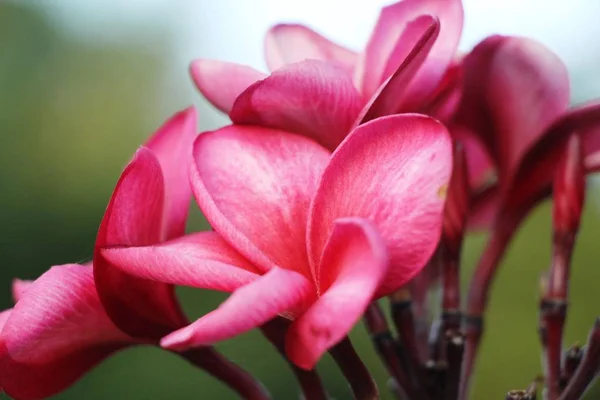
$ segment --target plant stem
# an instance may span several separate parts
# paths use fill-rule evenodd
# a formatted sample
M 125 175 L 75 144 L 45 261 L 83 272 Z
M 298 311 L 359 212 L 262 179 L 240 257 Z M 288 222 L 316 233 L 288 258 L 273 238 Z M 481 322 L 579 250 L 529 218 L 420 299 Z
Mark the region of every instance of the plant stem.
M 354 394 L 356 400 L 379 400 L 379 395 L 377 387 L 369 372 L 356 352 L 349 338 L 347 337 L 330 349 L 330 353 L 346 378 Z

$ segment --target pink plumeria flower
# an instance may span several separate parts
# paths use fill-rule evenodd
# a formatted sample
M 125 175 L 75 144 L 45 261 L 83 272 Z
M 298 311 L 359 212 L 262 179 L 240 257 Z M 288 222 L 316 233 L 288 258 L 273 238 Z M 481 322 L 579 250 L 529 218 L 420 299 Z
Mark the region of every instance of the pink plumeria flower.
M 116 351 L 130 346 L 142 344 L 157 344 L 161 336 L 187 325 L 187 321 L 181 312 L 171 285 L 145 281 L 125 275 L 97 255 L 92 263 L 84 265 L 73 264 L 53 267 L 32 283 L 18 282 L 13 286 L 17 301 L 15 308 L 0 314 L 0 385 L 10 396 L 20 400 L 42 399 L 64 390 L 94 366 Z M 102 222 L 97 242 L 98 254 L 105 245 L 136 246 L 152 244 L 183 235 L 191 195 L 186 162 L 191 156 L 191 146 L 196 134 L 196 112 L 192 109 L 174 115 L 136 154 L 121 176 Z M 185 356 L 201 367 L 203 358 L 208 363 L 228 363 L 210 347 Z M 247 389 L 262 393 L 262 389 L 245 386 L 246 373 L 229 365 L 237 384 L 231 386 L 243 393 Z
M 294 320 L 287 334 L 286 346 L 289 359 L 302 368 L 311 369 L 326 350 L 344 338 L 372 300 L 396 290 L 419 272 L 437 246 L 441 228 L 445 189 L 451 172 L 452 144 L 444 126 L 423 115 L 401 115 L 381 118 L 357 127 L 332 155 L 327 149 L 306 137 L 263 127 L 234 125 L 200 135 L 195 142 L 191 176 L 195 199 L 215 231 L 196 233 L 158 245 L 105 249 L 101 255 L 114 266 L 131 275 L 154 281 L 225 291 L 234 293 L 220 307 L 188 326 L 165 337 L 161 342 L 164 347 L 180 350 L 209 344 L 232 337 L 261 325 L 279 315 Z
M 471 180 L 477 190 L 487 187 L 485 194 L 477 199 L 474 205 L 476 213 L 474 217 L 479 226 L 489 226 L 498 214 L 498 207 L 504 207 L 501 220 L 507 221 L 507 213 L 514 214 L 513 220 L 520 220 L 538 200 L 550 194 L 554 168 L 571 133 L 576 132 L 580 134 L 585 154 L 586 169 L 591 172 L 600 168 L 600 104 L 593 104 L 570 109 L 570 88 L 567 70 L 561 60 L 547 48 L 531 39 L 519 37 L 493 36 L 482 41 L 464 60 L 463 69 L 465 82 L 461 104 L 451 131 L 458 139 L 463 141 L 467 150 Z M 490 186 L 489 179 L 492 175 L 497 177 L 496 183 Z
M 270 30 L 266 39 L 266 59 L 272 74 L 268 76 L 247 66 L 210 60 L 196 60 L 191 65 L 191 74 L 199 90 L 215 107 L 228 114 L 234 123 L 264 126 L 309 136 L 331 150 L 336 148 L 354 127 L 378 117 L 403 112 L 421 112 L 447 118 L 457 105 L 460 73 L 453 60 L 462 30 L 463 12 L 461 0 L 404 0 L 384 8 L 364 51 L 359 55 L 332 42 L 307 27 L 293 24 L 278 25 Z

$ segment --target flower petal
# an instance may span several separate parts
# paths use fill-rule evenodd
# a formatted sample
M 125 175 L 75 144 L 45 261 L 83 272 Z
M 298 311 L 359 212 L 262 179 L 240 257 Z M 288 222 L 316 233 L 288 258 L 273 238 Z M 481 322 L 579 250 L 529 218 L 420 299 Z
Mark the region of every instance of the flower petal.
M 17 303 L 22 296 L 31 286 L 33 282 L 34 281 L 28 280 L 13 279 L 12 289 L 12 293 L 14 302 Z
M 547 127 L 566 111 L 570 100 L 570 91 L 567 71 L 563 63 L 556 55 L 539 43 L 527 38 L 494 36 L 482 41 L 464 60 L 465 81 L 462 106 L 459 112 L 460 120 L 480 135 L 498 164 L 501 177 L 510 177 L 528 148 L 541 137 Z
M 310 59 L 327 61 L 337 64 L 351 75 L 358 57 L 356 53 L 332 42 L 309 28 L 305 26 L 297 24 L 278 24 L 270 29 L 265 38 L 265 55 L 268 67 L 272 71 L 280 68 L 286 65 Z
M 436 248 L 440 235 L 445 194 L 452 167 L 452 142 L 445 127 L 431 118 L 419 115 L 403 114 L 376 119 L 357 128 L 334 153 L 330 162 L 324 172 L 311 207 L 308 229 L 309 258 L 313 265 L 317 265 L 335 220 L 342 217 L 362 217 L 374 223 L 385 240 L 391 257 L 391 266 L 382 291 L 388 293 L 398 288 L 419 272 Z
M 134 342 L 131 338 L 118 330 L 105 313 L 95 288 L 92 268 L 80 265 L 65 265 L 52 268 L 35 281 L 18 302 L 4 325 L 0 342 L 0 384 L 9 396 L 19 399 L 39 399 L 48 397 L 66 388 L 92 367 L 114 351 Z
M 199 59 L 193 61 L 190 65 L 190 73 L 197 88 L 208 101 L 219 110 L 229 114 L 236 98 L 246 89 L 254 83 L 268 76 L 248 66 L 213 60 Z
M 463 126 L 451 126 L 449 129 L 454 140 L 460 143 L 464 148 L 467 159 L 469 177 L 469 181 L 472 188 L 477 191 L 484 187 L 488 186 L 495 178 L 495 167 L 492 159 L 485 145 L 480 139 L 477 134 L 471 131 L 467 128 Z
M 386 80 L 389 76 L 384 75 L 384 71 L 391 74 L 396 68 L 387 67 L 388 61 L 398 42 L 398 39 L 409 21 L 413 20 L 422 15 L 430 15 L 439 19 L 441 24 L 441 29 L 439 37 L 422 67 L 409 88 L 410 94 L 407 98 L 414 98 L 417 103 L 425 99 L 435 88 L 442 78 L 453 58 L 460 39 L 463 21 L 463 8 L 460 0 L 404 0 L 383 8 L 380 16 L 365 50 L 364 61 L 364 73 L 362 91 L 364 96 L 369 97 L 374 94 L 380 84 Z
M 573 133 L 577 133 L 581 138 L 585 156 L 584 163 L 587 171 L 591 172 L 598 170 L 599 164 L 598 156 L 600 152 L 600 104 L 589 104 L 572 110 L 565 114 L 547 129 L 539 140 L 527 151 L 517 169 L 512 184 L 502 194 L 506 208 L 517 210 L 523 210 L 534 205 L 536 201 L 547 196 L 551 191 L 551 186 L 557 166 L 563 155 L 568 140 Z
M 408 24 L 400 39 L 400 48 L 391 56 L 400 58 L 397 63 L 390 63 L 398 66 L 395 71 L 391 71 L 389 76 L 371 98 L 357 119 L 354 126 L 367 122 L 377 117 L 395 114 L 401 111 L 406 112 L 407 102 L 412 100 L 408 97 L 407 87 L 422 66 L 434 43 L 439 33 L 440 27 L 439 20 L 429 16 L 421 16 Z
M 309 136 L 330 149 L 334 149 L 348 133 L 362 106 L 361 97 L 353 85 L 351 76 L 337 66 L 321 61 L 309 60 L 287 66 L 275 71 L 271 76 L 251 86 L 238 97 L 233 106 L 230 116 L 232 121 L 237 124 L 257 125 L 280 129 Z
M 184 325 L 186 321 L 177 303 L 172 286 L 131 277 L 114 267 L 102 256 L 101 249 L 106 247 L 125 246 L 143 246 L 158 243 L 162 238 L 162 225 L 165 197 L 163 176 L 159 162 L 152 152 L 145 148 L 140 148 L 121 176 L 106 211 L 99 230 L 94 257 L 94 274 L 100 297 L 110 316 L 120 328 L 134 337 L 158 339 L 174 329 Z
M 210 344 L 236 336 L 259 326 L 280 314 L 292 312 L 303 307 L 305 303 L 313 300 L 316 292 L 313 283 L 297 272 L 282 269 L 274 268 L 256 281 L 237 290 L 218 308 L 190 325 L 171 334 L 162 339 L 161 345 L 166 348 L 178 351 L 194 347 Z
M 215 232 L 208 231 L 192 234 L 160 244 L 140 247 L 125 247 L 107 248 L 102 250 L 102 256 L 114 267 L 132 276 L 159 282 L 230 292 L 252 281 L 258 277 L 255 267 L 246 260 L 230 246 Z
M 229 244 L 264 272 L 275 266 L 299 271 L 309 276 L 305 237 L 308 208 L 319 178 L 329 159 L 330 153 L 312 140 L 285 132 L 258 127 L 244 127 L 232 125 L 213 132 L 202 133 L 197 139 L 194 148 L 195 161 L 191 176 L 195 197 L 201 209 L 212 226 Z
M 192 145 L 197 133 L 197 114 L 193 107 L 176 114 L 163 125 L 148 141 L 145 146 L 150 149 L 159 162 L 164 180 L 164 192 L 165 199 L 163 203 L 164 208 L 161 232 L 161 240 L 169 239 L 183 235 L 185 231 L 185 226 L 190 206 L 191 196 L 191 188 L 189 182 L 189 171 L 186 164 L 192 158 Z
M 320 278 L 319 287 L 322 294 L 314 304 L 297 320 L 291 326 L 286 338 L 286 352 L 290 360 L 300 367 L 309 370 L 313 368 L 324 352 L 345 337 L 360 318 L 373 298 L 387 272 L 388 266 L 388 256 L 385 243 L 373 225 L 367 221 L 359 218 L 343 218 L 336 221 L 324 251 L 320 266 Z

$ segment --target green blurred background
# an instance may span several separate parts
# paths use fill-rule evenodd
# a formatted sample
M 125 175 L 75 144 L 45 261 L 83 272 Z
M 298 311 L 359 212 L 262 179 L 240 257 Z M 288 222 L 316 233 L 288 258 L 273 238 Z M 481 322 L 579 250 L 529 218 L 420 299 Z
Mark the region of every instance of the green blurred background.
M 168 115 L 194 102 L 200 107 L 201 129 L 213 128 L 224 121 L 195 93 L 186 69 L 190 58 L 222 55 L 215 48 L 231 45 L 254 51 L 253 58 L 260 57 L 260 43 L 245 44 L 248 39 L 234 22 L 235 18 L 253 21 L 235 6 L 213 18 L 216 6 L 203 13 L 203 2 L 168 1 L 151 19 L 144 9 L 160 1 L 131 1 L 123 8 L 113 1 L 70 1 L 24 2 L 0 1 L 0 254 L 2 258 L 0 307 L 10 308 L 10 282 L 13 277 L 33 279 L 52 265 L 88 260 L 100 218 L 122 167 L 141 143 Z M 550 206 L 545 203 L 528 220 L 511 247 L 496 281 L 474 388 L 474 399 L 502 398 L 507 390 L 523 387 L 540 372 L 540 349 L 536 335 L 539 273 L 550 263 Z M 136 348 L 109 359 L 56 399 L 144 399 L 235 398 L 227 388 L 172 355 L 150 348 Z M 567 342 L 583 341 L 600 307 L 600 269 L 596 261 L 600 252 L 596 239 L 600 228 L 596 188 L 590 185 L 585 217 L 574 260 Z M 282 359 L 258 333 L 253 332 L 217 346 L 229 357 L 255 374 L 270 390 L 275 399 L 297 399 L 296 383 Z M 588 51 L 583 58 L 568 63 L 574 82 L 574 95 L 576 102 L 600 94 L 598 73 L 592 67 L 600 59 L 598 51 Z M 352 332 L 355 344 L 382 388 L 384 400 L 390 398 L 385 389 L 385 374 L 361 325 Z M 222 294 L 185 289 L 180 291 L 183 303 L 193 318 L 202 314 L 224 299 Z M 345 384 L 332 362 L 326 359 L 318 366 L 331 394 L 338 399 L 351 398 Z M 486 238 L 482 235 L 468 239 L 465 258 L 465 283 Z M 195 208 L 189 230 L 203 230 L 208 226 Z M 358 33 L 366 37 L 373 19 L 366 19 Z M 244 62 L 248 52 L 240 51 L 229 58 Z M 96 10 L 112 10 L 92 24 Z M 477 18 L 479 10 L 474 6 L 466 18 Z M 181 33 L 181 22 L 197 28 Z M 187 11 L 189 6 L 197 12 L 197 22 Z M 372 7 L 368 15 L 373 18 L 378 7 Z M 568 49 L 570 44 L 561 42 L 556 46 Z M 478 24 L 492 26 L 494 21 L 483 21 Z M 598 398 L 599 391 L 588 397 Z

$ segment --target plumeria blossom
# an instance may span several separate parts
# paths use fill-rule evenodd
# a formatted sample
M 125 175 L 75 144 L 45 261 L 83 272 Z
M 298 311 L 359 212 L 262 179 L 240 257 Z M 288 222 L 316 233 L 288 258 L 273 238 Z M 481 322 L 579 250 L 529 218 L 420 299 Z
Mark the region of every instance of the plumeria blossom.
M 111 268 L 95 260 L 95 266 L 73 264 L 54 267 L 30 284 L 8 316 L 1 332 L 0 381 L 8 394 L 18 399 L 33 399 L 46 397 L 64 389 L 99 362 L 114 352 L 126 346 L 149 343 L 157 339 L 154 333 L 154 325 L 149 322 L 139 322 L 139 336 L 133 337 L 117 327 L 109 317 L 101 301 L 94 279 L 94 268 Z M 119 231 L 134 244 L 146 244 L 144 235 L 150 236 L 165 225 L 172 235 L 183 234 L 187 208 L 181 204 L 189 204 L 191 193 L 185 169 L 181 172 L 174 161 L 185 157 L 195 136 L 196 113 L 191 109 L 178 114 L 169 121 L 139 150 L 131 163 L 125 168 L 104 218 L 99 237 L 100 242 L 106 240 L 106 232 L 118 224 Z M 174 297 L 145 296 L 148 307 L 154 307 L 154 315 L 181 315 Z M 168 176 L 177 186 L 169 192 L 172 203 L 164 202 L 165 194 L 163 176 Z M 141 293 L 141 289 L 136 289 L 136 279 L 129 279 L 127 293 Z M 145 196 L 147 203 L 131 202 L 132 196 L 138 194 Z M 142 319 L 144 314 L 131 313 L 130 320 L 136 322 Z M 178 203 L 180 208 L 170 214 L 167 206 Z M 184 325 L 186 321 L 182 318 L 179 325 L 172 323 L 172 331 Z M 145 219 L 145 225 L 134 219 L 136 215 Z M 162 168 L 157 157 L 163 159 Z M 108 286 L 99 286 L 101 290 Z
M 570 88 L 567 70 L 561 60 L 542 44 L 528 38 L 504 36 L 493 36 L 484 40 L 465 57 L 463 65 L 464 87 L 461 104 L 452 131 L 465 142 L 473 182 L 482 190 L 487 185 L 487 195 L 480 197 L 478 207 L 486 206 L 483 223 L 488 225 L 497 213 L 498 199 L 503 196 L 515 212 L 526 213 L 536 200 L 549 194 L 555 165 L 570 134 L 576 132 L 580 133 L 585 153 L 585 164 L 588 171 L 598 170 L 600 158 L 596 156 L 600 148 L 600 106 L 596 103 L 570 109 Z M 496 176 L 496 184 L 489 185 L 491 176 Z
M 32 283 L 17 281 L 14 286 L 16 308 L 0 314 L 3 324 L 0 336 L 0 384 L 8 394 L 17 399 L 41 399 L 63 390 L 94 366 L 116 351 L 134 345 L 158 343 L 161 336 L 186 325 L 187 321 L 181 312 L 170 285 L 142 281 L 122 274 L 120 270 L 114 269 L 100 256 L 94 257 L 94 262 L 83 265 L 72 264 L 53 267 Z M 99 250 L 106 245 L 144 245 L 183 235 L 191 193 L 185 162 L 180 162 L 191 157 L 191 145 L 196 135 L 196 114 L 193 108 L 174 115 L 138 152 L 121 176 L 102 222 L 96 246 Z M 206 369 L 219 378 L 224 378 L 214 366 L 226 368 L 239 383 L 230 386 L 252 398 L 253 392 L 261 394 L 261 387 L 245 387 L 246 373 L 229 364 L 210 348 L 183 355 L 200 367 L 213 363 L 213 368 Z
M 199 135 L 195 142 L 191 178 L 195 199 L 215 231 L 197 233 L 156 245 L 107 248 L 101 252 L 103 257 L 125 273 L 149 280 L 234 292 L 220 307 L 190 325 L 163 338 L 163 347 L 180 350 L 213 343 L 257 327 L 279 315 L 294 320 L 287 333 L 286 348 L 290 360 L 304 369 L 311 369 L 325 351 L 343 338 L 360 317 L 371 300 L 390 293 L 410 280 L 424 265 L 437 245 L 441 228 L 445 189 L 451 172 L 452 144 L 446 129 L 438 122 L 421 115 L 401 115 L 381 118 L 357 127 L 333 154 L 311 139 L 284 131 L 254 126 L 231 126 Z
M 455 61 L 455 54 L 462 30 L 463 10 L 460 0 L 403 0 L 383 9 L 366 47 L 362 53 L 358 54 L 332 42 L 305 26 L 294 24 L 283 24 L 273 27 L 267 34 L 265 48 L 267 64 L 272 72 L 269 76 L 246 66 L 211 60 L 196 60 L 191 65 L 191 74 L 199 90 L 215 107 L 228 114 L 234 123 L 264 126 L 309 136 L 331 150 L 335 149 L 355 126 L 378 117 L 403 112 L 422 112 L 446 118 L 456 107 L 460 73 Z

